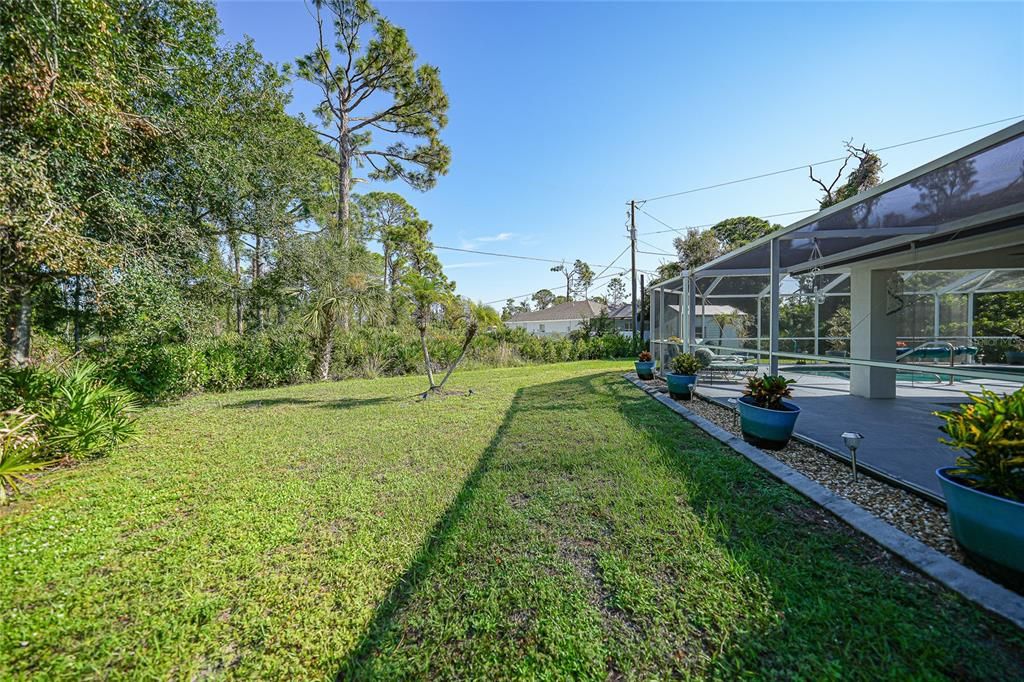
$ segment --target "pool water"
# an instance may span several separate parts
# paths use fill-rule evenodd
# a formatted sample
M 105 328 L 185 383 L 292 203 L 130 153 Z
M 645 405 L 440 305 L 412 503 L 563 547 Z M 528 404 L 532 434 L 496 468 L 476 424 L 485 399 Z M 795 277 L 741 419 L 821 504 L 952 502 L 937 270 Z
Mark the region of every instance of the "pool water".
M 948 382 L 951 377 L 947 374 L 934 373 L 926 372 L 897 372 L 896 376 L 896 380 L 900 382 L 929 383 L 941 383 Z M 785 367 L 785 371 L 796 373 L 812 374 L 816 375 L 833 377 L 842 379 L 849 380 L 850 376 L 849 370 L 838 370 L 834 369 L 818 370 L 803 367 L 799 368 L 793 367 Z

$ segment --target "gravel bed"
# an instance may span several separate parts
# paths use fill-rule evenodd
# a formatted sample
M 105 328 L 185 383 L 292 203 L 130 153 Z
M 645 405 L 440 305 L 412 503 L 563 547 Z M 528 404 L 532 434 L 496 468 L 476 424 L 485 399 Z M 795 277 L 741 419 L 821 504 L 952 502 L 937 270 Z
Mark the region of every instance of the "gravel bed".
M 862 473 L 854 484 L 850 467 L 839 462 L 818 449 L 794 439 L 782 450 L 765 452 L 841 496 L 846 498 L 909 535 L 964 564 L 964 558 L 951 536 L 946 510 L 903 489 L 887 484 Z M 698 396 L 689 401 L 679 401 L 683 407 L 736 435 L 741 436 L 738 416 L 730 409 Z M 656 379 L 644 382 L 648 387 L 663 393 L 668 393 L 664 380 Z

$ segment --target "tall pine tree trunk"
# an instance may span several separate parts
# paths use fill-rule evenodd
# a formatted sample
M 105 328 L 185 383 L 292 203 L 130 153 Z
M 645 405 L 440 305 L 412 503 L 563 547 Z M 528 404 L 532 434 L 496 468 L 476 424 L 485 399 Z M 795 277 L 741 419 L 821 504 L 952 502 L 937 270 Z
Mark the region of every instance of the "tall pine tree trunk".
M 347 249 L 350 237 L 350 207 L 351 179 L 350 166 L 351 162 L 348 126 L 348 116 L 343 109 L 338 125 L 339 130 L 338 141 L 338 185 L 339 183 L 337 214 L 338 228 L 343 247 L 347 256 Z M 347 332 L 349 328 L 349 312 L 344 308 L 341 312 L 340 323 L 342 330 Z
M 256 322 L 258 330 L 262 331 L 264 328 L 264 312 L 262 302 L 256 298 L 257 294 L 257 285 L 258 281 L 262 275 L 262 240 L 260 235 L 256 233 L 255 240 L 254 251 L 252 261 L 252 269 L 251 304 L 255 306 Z
M 8 310 L 6 316 L 4 334 L 5 352 L 5 364 L 10 367 L 20 367 L 28 363 L 30 355 L 31 321 L 32 307 L 32 287 L 26 282 L 16 279 L 11 282 L 8 293 Z
M 236 281 L 235 301 L 236 329 L 237 334 L 242 335 L 244 331 L 243 316 L 244 306 L 242 297 L 241 264 L 241 255 L 239 250 L 235 247 L 234 252 L 234 258 Z
M 77 353 L 81 350 L 81 319 L 82 297 L 81 275 L 75 276 L 74 305 L 73 330 L 74 352 Z

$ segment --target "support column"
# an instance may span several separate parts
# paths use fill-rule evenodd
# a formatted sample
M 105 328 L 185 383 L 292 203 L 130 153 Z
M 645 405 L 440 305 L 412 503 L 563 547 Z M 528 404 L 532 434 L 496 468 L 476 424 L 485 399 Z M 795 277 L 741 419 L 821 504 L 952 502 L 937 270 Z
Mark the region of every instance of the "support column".
M 896 317 L 887 313 L 887 283 L 896 271 L 882 270 L 854 269 L 851 274 L 851 357 L 857 359 L 891 362 L 896 361 Z M 851 365 L 850 394 L 875 399 L 896 398 L 896 369 Z
M 757 326 L 757 339 L 756 348 L 758 351 L 762 350 L 761 342 L 762 340 L 762 314 L 761 297 L 759 294 L 756 299 L 757 313 L 756 328 Z M 758 359 L 761 357 L 760 354 L 756 354 Z
M 681 339 L 685 339 L 685 325 L 684 325 L 686 305 L 685 296 L 685 282 L 684 285 L 677 293 L 678 305 L 677 332 L 676 336 Z
M 653 297 L 657 294 L 657 289 L 652 289 L 648 297 L 650 299 L 649 302 L 652 306 L 651 313 L 648 320 L 649 334 L 648 339 L 650 343 L 654 338 L 654 326 L 653 303 Z M 638 337 L 642 342 L 643 336 L 642 329 L 634 328 L 638 330 L 634 334 L 634 339 Z M 642 314 L 642 306 L 637 310 L 640 310 L 638 314 Z M 634 322 L 641 318 L 637 317 Z
M 814 306 L 814 316 L 813 320 L 814 328 L 814 349 L 813 351 L 814 355 L 820 355 L 819 348 L 819 327 L 820 305 L 815 299 Z
M 967 345 L 973 345 L 974 327 L 974 293 L 970 291 L 967 295 L 967 314 L 966 327 Z
M 940 330 L 940 295 L 936 293 L 934 296 L 934 307 L 933 330 L 933 340 L 938 341 Z
M 696 289 L 694 279 L 687 274 L 686 280 L 686 298 L 687 334 L 686 338 L 687 346 L 687 352 L 692 352 L 694 346 L 696 342 L 695 324 L 696 322 Z
M 666 370 L 665 365 L 668 352 L 668 347 L 665 341 L 667 337 L 666 332 L 667 327 L 665 313 L 666 307 L 665 300 L 669 290 L 662 289 L 660 293 L 658 305 L 658 320 L 659 356 L 657 370 L 659 373 L 664 374 Z
M 780 272 L 780 247 L 781 243 L 779 239 L 773 239 L 770 243 L 770 275 L 769 294 L 770 298 L 769 345 L 769 374 L 778 375 L 779 359 L 777 354 L 779 349 L 779 306 Z

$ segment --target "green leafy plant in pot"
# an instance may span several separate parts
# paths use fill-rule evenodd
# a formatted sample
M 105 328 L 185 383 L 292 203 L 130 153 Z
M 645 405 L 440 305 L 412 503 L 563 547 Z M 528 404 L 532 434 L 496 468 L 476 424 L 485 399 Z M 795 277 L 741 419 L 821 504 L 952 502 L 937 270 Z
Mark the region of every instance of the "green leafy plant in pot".
M 1016 350 L 1007 350 L 1005 353 L 1007 363 L 1013 365 L 1024 365 L 1024 320 L 1015 320 L 1008 325 L 1007 330 L 1010 335 L 1014 337 L 1014 343 Z
M 634 363 L 636 372 L 639 378 L 645 380 L 650 380 L 654 378 L 653 374 L 655 363 L 650 352 L 646 351 L 641 351 L 638 356 L 638 360 Z
M 958 543 L 970 554 L 995 563 L 1020 575 L 1024 575 L 1024 388 L 1002 397 L 989 389 L 970 396 L 971 402 L 951 411 L 934 413 L 945 421 L 940 429 L 948 436 L 940 441 L 965 453 L 957 458 L 955 466 L 940 468 L 937 472 L 947 504 L 952 532 Z
M 780 449 L 786 445 L 791 438 L 800 409 L 797 405 L 784 399 L 791 397 L 791 387 L 796 381 L 781 376 L 766 375 L 759 377 L 750 377 L 743 395 L 738 402 L 743 437 L 747 442 L 766 449 Z
M 697 380 L 697 374 L 702 366 L 697 357 L 689 353 L 682 353 L 673 358 L 670 365 L 672 371 L 666 374 L 666 379 L 670 396 L 675 399 L 690 400 Z

